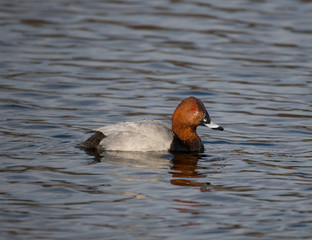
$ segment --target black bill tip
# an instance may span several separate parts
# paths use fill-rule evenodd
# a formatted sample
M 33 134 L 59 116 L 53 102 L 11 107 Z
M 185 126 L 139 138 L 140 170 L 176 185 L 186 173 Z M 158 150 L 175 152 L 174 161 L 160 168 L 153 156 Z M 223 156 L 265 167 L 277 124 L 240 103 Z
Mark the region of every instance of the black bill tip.
M 225 129 L 221 126 L 219 126 L 215 128 L 211 128 L 214 130 L 218 130 L 223 131 Z

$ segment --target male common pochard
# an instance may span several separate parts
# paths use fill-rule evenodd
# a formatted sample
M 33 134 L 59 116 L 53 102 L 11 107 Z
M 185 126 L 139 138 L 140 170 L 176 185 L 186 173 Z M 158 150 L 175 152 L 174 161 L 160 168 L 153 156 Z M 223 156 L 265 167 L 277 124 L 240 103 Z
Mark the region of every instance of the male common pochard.
M 203 103 L 198 99 L 194 97 L 188 97 L 179 104 L 172 115 L 172 128 L 167 124 L 161 121 L 155 120 L 148 120 L 133 122 L 123 122 L 98 128 L 92 136 L 84 142 L 80 144 L 80 147 L 91 149 L 93 149 L 100 153 L 103 151 L 141 151 L 145 152 L 150 151 L 188 152 L 203 152 L 204 147 L 199 136 L 197 135 L 196 130 L 199 125 L 208 127 L 215 130 L 223 131 L 223 127 L 213 123 Z

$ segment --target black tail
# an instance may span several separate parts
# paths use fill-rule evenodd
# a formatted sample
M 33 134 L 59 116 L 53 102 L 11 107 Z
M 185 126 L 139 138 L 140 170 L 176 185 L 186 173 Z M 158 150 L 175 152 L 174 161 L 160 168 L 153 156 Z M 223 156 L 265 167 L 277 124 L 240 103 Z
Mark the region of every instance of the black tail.
M 104 137 L 105 139 L 105 135 L 102 132 L 96 131 L 92 136 L 85 141 L 79 144 L 79 147 L 84 148 L 93 149 L 97 149 L 99 146 L 99 144 Z

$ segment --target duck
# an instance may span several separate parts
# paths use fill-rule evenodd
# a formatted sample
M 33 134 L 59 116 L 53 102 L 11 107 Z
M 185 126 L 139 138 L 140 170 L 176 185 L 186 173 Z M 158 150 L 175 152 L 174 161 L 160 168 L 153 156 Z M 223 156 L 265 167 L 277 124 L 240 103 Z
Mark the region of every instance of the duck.
M 172 115 L 172 126 L 160 120 L 144 120 L 132 122 L 123 122 L 105 126 L 94 130 L 94 134 L 85 141 L 80 144 L 79 147 L 95 151 L 100 154 L 104 151 L 126 151 L 149 152 L 159 152 L 161 151 L 173 153 L 190 153 L 192 152 L 199 153 L 204 151 L 204 146 L 196 131 L 198 126 L 203 126 L 208 127 L 214 130 L 224 131 L 223 127 L 216 124 L 212 121 L 202 101 L 195 97 L 191 96 L 182 100 L 175 110 Z

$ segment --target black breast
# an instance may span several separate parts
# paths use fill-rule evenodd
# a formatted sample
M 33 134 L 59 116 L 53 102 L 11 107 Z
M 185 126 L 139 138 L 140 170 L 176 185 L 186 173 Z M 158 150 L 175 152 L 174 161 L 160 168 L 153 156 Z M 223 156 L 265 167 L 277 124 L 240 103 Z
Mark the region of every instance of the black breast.
M 190 146 L 191 145 L 188 145 L 180 139 L 178 137 L 175 133 L 174 136 L 174 137 L 172 142 L 170 148 L 169 152 L 173 153 L 184 152 L 202 152 L 204 151 L 204 147 L 202 143 L 203 142 L 199 142 L 198 144 Z

